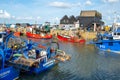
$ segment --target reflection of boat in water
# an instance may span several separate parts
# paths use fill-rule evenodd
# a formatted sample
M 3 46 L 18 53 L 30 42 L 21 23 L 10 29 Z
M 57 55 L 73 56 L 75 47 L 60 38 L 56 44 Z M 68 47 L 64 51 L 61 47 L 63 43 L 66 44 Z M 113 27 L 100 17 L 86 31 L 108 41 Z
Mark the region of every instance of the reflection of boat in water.
M 73 37 L 60 35 L 57 35 L 57 38 L 60 40 L 69 42 L 78 43 L 85 43 L 85 39 L 81 39 Z
M 43 33 L 39 34 L 34 34 L 30 32 L 26 32 L 26 36 L 30 38 L 43 39 L 51 39 L 52 37 L 52 35 L 48 33 L 47 34 Z
M 1 32 L 0 35 L 0 44 L 1 42 L 0 49 L 0 80 L 14 80 L 18 78 L 19 76 L 19 72 L 21 71 L 13 66 L 7 65 L 6 61 L 6 57 L 7 51 L 6 53 L 6 48 L 4 48 L 3 43 L 3 39 L 4 41 L 3 37 L 4 39 L 6 34 L 5 32 Z
M 97 34 L 97 38 L 94 39 L 92 43 L 96 45 L 96 47 L 100 49 L 100 50 L 109 51 L 113 52 L 120 53 L 120 23 L 115 23 L 114 22 L 113 27 L 112 33 L 105 33 L 103 34 L 99 33 Z

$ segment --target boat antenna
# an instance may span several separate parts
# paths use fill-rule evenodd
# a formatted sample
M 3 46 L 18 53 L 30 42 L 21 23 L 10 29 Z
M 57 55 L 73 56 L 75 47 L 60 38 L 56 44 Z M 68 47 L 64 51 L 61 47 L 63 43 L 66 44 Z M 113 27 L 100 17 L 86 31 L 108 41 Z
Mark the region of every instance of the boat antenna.
M 114 16 L 115 14 L 114 18 L 115 16 L 114 21 L 115 24 L 117 20 L 117 15 L 116 14 L 118 13 L 114 12 Z
M 113 28 L 113 33 L 116 28 L 116 25 L 115 27 L 117 20 L 117 14 L 116 16 L 117 12 L 115 10 L 114 15 L 114 22 L 112 26 Z

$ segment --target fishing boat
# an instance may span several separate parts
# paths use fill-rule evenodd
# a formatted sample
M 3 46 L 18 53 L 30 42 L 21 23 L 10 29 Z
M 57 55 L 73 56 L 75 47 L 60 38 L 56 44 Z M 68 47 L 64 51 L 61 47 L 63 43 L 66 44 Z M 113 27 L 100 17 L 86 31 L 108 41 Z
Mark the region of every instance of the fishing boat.
M 19 37 L 24 35 L 24 33 L 20 32 L 14 32 L 14 36 Z
M 28 46 L 29 48 L 22 50 L 24 52 L 19 52 L 23 54 L 14 53 L 14 54 L 10 61 L 8 61 L 21 69 L 26 71 L 29 72 L 35 73 L 37 74 L 46 70 L 50 68 L 59 62 L 62 62 L 70 59 L 69 54 L 68 56 L 64 53 L 61 51 L 62 52 L 58 52 L 58 50 L 53 49 L 49 47 L 41 46 L 43 45 L 38 45 L 39 48 L 32 47 L 31 44 L 28 44 L 27 48 Z M 13 46 L 16 47 L 20 45 L 18 45 Z
M 0 32 L 0 80 L 14 80 L 18 78 L 19 76 L 20 70 L 16 68 L 13 66 L 7 65 L 6 60 L 6 53 L 7 55 L 6 50 L 3 45 L 4 38 L 6 33 L 4 32 Z
M 53 48 L 50 46 L 44 46 L 38 43 L 33 42 L 28 40 L 23 39 L 13 36 L 9 37 L 7 37 L 6 46 L 5 46 L 7 54 L 6 57 L 7 58 L 6 61 L 8 65 L 11 65 L 17 68 L 18 69 L 26 71 L 26 72 L 39 74 L 39 73 L 51 68 L 56 64 L 60 62 L 64 62 L 65 61 L 70 60 L 70 56 L 66 54 L 65 53 L 65 52 L 60 50 L 57 48 Z M 58 46 L 57 42 L 56 45 Z M 12 44 L 7 44 L 10 43 Z
M 3 55 L 4 53 L 1 49 L 0 51 L 0 80 L 14 80 L 19 78 L 19 76 L 20 70 L 14 67 L 15 66 L 10 66 L 5 63 L 5 56 Z
M 112 27 L 112 32 L 108 32 L 110 33 L 106 32 L 104 34 L 98 33 L 96 38 L 92 40 L 94 41 L 91 43 L 95 44 L 96 47 L 101 50 L 105 51 L 109 51 L 117 53 L 120 53 L 120 23 L 114 23 Z
M 81 43 L 82 44 L 86 42 L 85 39 L 84 39 L 73 37 L 63 35 L 59 35 L 58 33 L 57 38 L 60 40 L 70 42 L 77 43 Z
M 52 35 L 48 33 L 47 34 L 45 33 L 35 34 L 30 32 L 26 32 L 26 36 L 30 38 L 43 39 L 51 39 L 52 37 Z

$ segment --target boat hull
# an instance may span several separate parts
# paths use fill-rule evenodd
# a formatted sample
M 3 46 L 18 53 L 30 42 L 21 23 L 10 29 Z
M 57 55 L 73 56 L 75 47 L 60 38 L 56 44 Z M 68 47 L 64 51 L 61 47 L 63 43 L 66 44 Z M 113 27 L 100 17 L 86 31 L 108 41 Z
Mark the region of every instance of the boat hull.
M 30 38 L 43 39 L 51 39 L 52 37 L 52 35 L 51 34 L 47 34 L 44 36 L 43 36 L 39 34 L 34 34 L 30 32 L 26 32 L 26 36 Z
M 8 68 L 4 68 L 0 70 L 0 80 L 14 80 L 18 78 L 19 76 L 19 72 L 21 72 L 17 69 L 13 67 L 6 67 Z
M 19 37 L 25 35 L 23 33 L 19 32 L 14 32 L 14 36 Z
M 51 68 L 56 64 L 58 64 L 54 61 L 56 60 L 51 60 L 47 62 L 43 64 L 41 64 L 39 66 L 39 68 L 31 68 L 30 72 L 38 74 L 47 70 Z
M 104 51 L 108 51 L 118 53 L 120 53 L 120 40 L 99 40 L 101 41 L 94 42 L 95 46 L 99 49 Z
M 57 35 L 57 38 L 60 40 L 69 42 L 78 43 L 85 43 L 85 39 L 78 39 L 69 37 L 65 37 L 60 35 Z

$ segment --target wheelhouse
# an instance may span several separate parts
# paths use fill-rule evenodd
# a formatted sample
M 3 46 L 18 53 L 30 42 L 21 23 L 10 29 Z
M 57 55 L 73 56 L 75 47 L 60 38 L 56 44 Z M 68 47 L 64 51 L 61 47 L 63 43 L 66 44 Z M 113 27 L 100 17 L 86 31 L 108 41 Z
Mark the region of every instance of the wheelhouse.
M 113 32 L 112 33 L 113 39 L 120 39 L 120 23 L 117 23 L 113 25 Z

